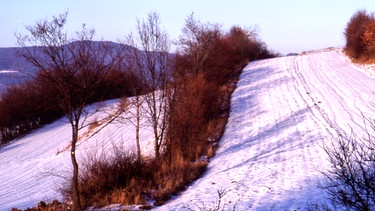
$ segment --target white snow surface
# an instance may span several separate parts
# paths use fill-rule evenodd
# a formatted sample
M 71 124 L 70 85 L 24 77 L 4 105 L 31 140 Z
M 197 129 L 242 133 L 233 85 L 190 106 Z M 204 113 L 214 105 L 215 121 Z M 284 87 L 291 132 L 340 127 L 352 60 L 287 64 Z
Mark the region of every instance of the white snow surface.
M 207 169 L 203 176 L 192 184 L 183 192 L 155 210 L 208 210 L 218 204 L 218 192 L 225 191 L 221 203 L 227 211 L 234 207 L 238 210 L 304 210 L 309 201 L 318 200 L 324 195 L 316 185 L 321 176 L 319 171 L 330 167 L 322 147 L 324 143 L 329 143 L 340 134 L 350 134 L 352 131 L 361 135 L 365 129 L 363 117 L 373 118 L 375 108 L 371 103 L 374 99 L 375 82 L 372 78 L 372 68 L 352 64 L 342 53 L 340 49 L 331 49 L 303 55 L 265 60 L 249 63 L 241 75 L 235 91 L 232 96 L 230 116 L 219 148 L 215 156 L 211 159 Z M 0 149 L 0 210 L 9 210 L 13 207 L 24 208 L 34 206 L 41 200 L 62 199 L 57 188 L 63 179 L 55 175 L 69 175 L 70 165 L 70 128 L 65 118 L 61 119 L 7 145 Z M 117 109 L 118 101 L 108 101 L 104 111 L 98 112 L 86 121 L 91 122 L 96 120 L 100 123 L 98 128 L 81 130 L 83 135 L 79 144 L 77 156 L 81 159 L 89 152 L 113 142 L 121 143 L 134 150 L 134 125 L 120 121 L 110 121 Z M 142 151 L 147 156 L 152 156 L 152 139 L 151 130 L 144 129 L 143 134 Z

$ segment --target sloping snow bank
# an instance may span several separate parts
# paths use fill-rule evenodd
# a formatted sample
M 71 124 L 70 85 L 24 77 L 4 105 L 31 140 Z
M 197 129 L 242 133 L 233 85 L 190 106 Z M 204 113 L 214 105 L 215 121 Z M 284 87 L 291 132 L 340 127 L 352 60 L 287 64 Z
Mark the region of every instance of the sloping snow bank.
M 338 49 L 329 51 L 313 53 L 301 56 L 279 58 L 254 62 L 250 63 L 243 71 L 237 88 L 232 96 L 230 117 L 223 137 L 220 143 L 220 148 L 210 162 L 207 171 L 202 178 L 193 183 L 186 191 L 155 210 L 199 210 L 211 208 L 218 204 L 219 199 L 218 192 L 227 192 L 221 198 L 221 204 L 230 210 L 235 207 L 239 210 L 303 210 L 309 201 L 320 199 L 324 195 L 316 186 L 321 175 L 316 169 L 323 170 L 329 167 L 325 153 L 322 148 L 323 144 L 331 141 L 340 134 L 349 134 L 353 132 L 361 134 L 365 128 L 362 115 L 370 116 L 375 114 L 375 109 L 370 102 L 374 100 L 375 81 L 362 71 L 345 61 Z

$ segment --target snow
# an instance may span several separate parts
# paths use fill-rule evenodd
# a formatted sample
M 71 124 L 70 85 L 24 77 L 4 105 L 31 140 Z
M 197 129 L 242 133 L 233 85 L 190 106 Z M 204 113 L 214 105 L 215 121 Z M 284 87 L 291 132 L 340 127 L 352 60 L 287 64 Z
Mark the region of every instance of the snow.
M 230 210 L 234 207 L 239 210 L 304 210 L 309 201 L 320 199 L 324 194 L 316 187 L 321 175 L 318 171 L 328 169 L 329 164 L 322 146 L 332 141 L 340 134 L 348 134 L 352 131 L 361 135 L 365 128 L 363 115 L 372 119 L 375 109 L 371 104 L 374 96 L 375 84 L 371 67 L 352 64 L 342 53 L 339 48 L 306 54 L 252 62 L 244 69 L 231 100 L 231 110 L 227 126 L 216 155 L 212 158 L 204 175 L 181 193 L 156 210 L 199 210 L 212 208 L 220 201 L 222 208 Z M 65 119 L 61 119 L 0 149 L 0 210 L 9 210 L 13 207 L 24 208 L 34 206 L 41 200 L 61 199 L 61 195 L 56 189 L 63 179 L 54 175 L 65 175 L 70 168 L 69 146 L 70 136 L 70 128 Z M 96 128 L 89 131 L 88 127 L 80 133 L 84 135 L 78 147 L 78 157 L 82 159 L 89 150 L 110 142 L 103 139 L 124 142 L 130 149 L 134 148 L 134 127 L 130 122 L 116 121 L 124 118 L 115 118 L 119 101 L 108 101 L 104 111 L 98 112 L 86 121 L 91 122 L 96 120 L 101 124 Z M 152 145 L 152 132 L 146 128 L 142 132 L 143 139 L 142 152 L 151 157 Z
M 0 74 L 5 73 L 19 73 L 19 71 L 13 70 L 0 70 Z

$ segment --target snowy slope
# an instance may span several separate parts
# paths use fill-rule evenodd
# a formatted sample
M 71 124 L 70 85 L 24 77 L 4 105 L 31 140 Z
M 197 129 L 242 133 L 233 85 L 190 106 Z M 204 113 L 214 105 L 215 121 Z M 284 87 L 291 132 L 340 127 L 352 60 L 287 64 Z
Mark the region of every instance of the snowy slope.
M 374 99 L 375 81 L 354 65 L 348 63 L 339 50 L 333 50 L 326 52 L 318 52 L 300 56 L 279 58 L 254 62 L 249 64 L 243 71 L 237 88 L 232 96 L 230 118 L 223 138 L 216 156 L 210 161 L 207 172 L 184 192 L 157 210 L 200 210 L 213 208 L 219 201 L 218 191 L 226 191 L 220 202 L 230 211 L 234 206 L 239 210 L 303 210 L 309 201 L 318 199 L 323 195 L 316 186 L 320 175 L 316 169 L 323 170 L 328 167 L 325 154 L 322 149 L 323 143 L 330 141 L 339 134 L 354 132 L 361 133 L 364 128 L 362 114 L 369 115 L 374 114 L 375 108 L 369 103 Z
M 49 201 L 55 199 L 61 200 L 62 198 L 58 190 L 59 186 L 65 180 L 61 177 L 71 177 L 70 145 L 71 135 L 70 126 L 67 119 L 63 118 L 16 141 L 0 149 L 0 211 L 9 210 L 14 207 L 21 209 L 25 209 L 36 205 L 42 200 Z M 134 108 L 130 107 L 127 113 L 120 116 L 116 115 L 119 107 L 119 103 L 116 99 L 115 101 L 109 101 L 98 111 L 94 115 L 87 118 L 86 123 L 98 122 L 98 127 L 94 128 L 86 127 L 80 131 L 80 140 L 78 144 L 77 152 L 78 162 L 83 159 L 87 158 L 87 153 L 99 153 L 101 149 L 111 147 L 114 143 L 116 146 L 125 145 L 124 149 L 133 150 L 135 147 L 135 130 L 133 124 L 124 118 L 130 119 Z M 141 146 L 144 156 L 148 156 L 153 146 L 151 143 L 152 132 L 145 127 L 141 136 L 144 141 Z M 93 109 L 98 106 L 92 106 Z
M 371 117 L 375 109 L 370 103 L 374 98 L 375 82 L 369 75 L 369 70 L 350 64 L 338 49 L 291 57 L 286 57 L 260 61 L 250 63 L 243 71 L 236 89 L 232 96 L 230 117 L 217 154 L 212 159 L 205 174 L 185 191 L 156 210 L 195 210 L 212 208 L 218 202 L 218 191 L 226 191 L 221 201 L 229 211 L 234 205 L 239 210 L 303 210 L 307 201 L 319 199 L 323 194 L 315 186 L 320 176 L 317 169 L 323 170 L 328 167 L 325 155 L 321 147 L 324 142 L 329 142 L 339 134 L 354 132 L 361 133 L 364 128 L 362 114 Z M 62 175 L 70 169 L 69 151 L 70 129 L 66 120 L 62 119 L 0 149 L 0 210 L 9 210 L 13 207 L 24 208 L 32 206 L 42 200 L 61 197 L 56 188 L 62 179 L 52 175 Z M 78 152 L 78 157 L 84 157 L 85 153 L 108 143 L 108 140 L 118 141 L 132 148 L 134 144 L 134 129 L 131 124 L 111 119 L 116 111 L 117 101 L 107 102 L 106 112 L 98 112 L 96 116 L 90 117 L 87 122 L 97 120 L 103 123 L 93 130 L 84 129 Z M 144 137 L 143 152 L 148 152 L 151 146 L 151 131 L 146 129 L 141 133 Z

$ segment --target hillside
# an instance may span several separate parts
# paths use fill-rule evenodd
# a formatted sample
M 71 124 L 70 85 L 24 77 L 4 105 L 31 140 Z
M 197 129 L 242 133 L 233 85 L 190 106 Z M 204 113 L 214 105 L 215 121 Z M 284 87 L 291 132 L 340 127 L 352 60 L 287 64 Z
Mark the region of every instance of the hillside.
M 328 166 L 322 146 L 340 134 L 355 132 L 361 134 L 364 128 L 362 114 L 372 118 L 375 108 L 370 104 L 374 98 L 375 82 L 366 71 L 348 62 L 339 49 L 334 49 L 301 55 L 265 60 L 249 63 L 242 73 L 236 89 L 232 96 L 230 116 L 225 132 L 216 155 L 212 159 L 205 174 L 178 196 L 156 210 L 185 210 L 213 207 L 218 199 L 218 191 L 225 191 L 222 201 L 229 209 L 235 204 L 238 210 L 301 210 L 309 200 L 315 200 L 322 196 L 316 185 L 320 175 L 316 169 L 325 170 Z M 69 150 L 69 125 L 64 118 L 7 145 L 0 149 L 0 210 L 9 210 L 13 207 L 26 208 L 34 205 L 41 200 L 62 199 L 56 188 L 62 180 L 58 175 L 64 175 L 70 167 Z M 87 152 L 103 149 L 115 142 L 122 143 L 131 149 L 134 138 L 132 124 L 116 121 L 116 107 L 119 101 L 108 101 L 106 108 L 87 121 L 99 121 L 98 127 L 84 130 L 78 150 L 81 160 Z M 150 148 L 150 131 L 146 129 L 143 133 L 143 150 L 146 154 Z
M 63 118 L 7 145 L 0 149 L 0 191 L 0 211 L 9 210 L 14 207 L 21 209 L 25 209 L 33 206 L 37 204 L 42 200 L 48 201 L 52 199 L 63 200 L 58 188 L 66 181 L 64 178 L 70 177 L 72 170 L 70 156 L 70 151 L 71 129 L 67 118 Z M 109 154 L 114 147 L 126 151 L 135 150 L 135 131 L 133 123 L 131 121 L 135 112 L 132 107 L 128 107 L 126 114 L 117 112 L 122 104 L 119 100 L 114 100 L 101 103 L 100 108 L 94 115 L 87 117 L 85 124 L 94 123 L 95 126 L 89 126 L 82 129 L 79 136 L 77 156 L 78 161 L 81 162 L 86 159 L 91 159 L 87 156 L 100 156 L 100 152 L 104 149 Z M 140 138 L 142 139 L 141 148 L 142 152 L 145 157 L 149 156 L 153 149 L 152 140 L 152 130 L 145 126 Z M 88 109 L 97 109 L 97 104 L 94 104 Z
M 232 96 L 230 117 L 217 154 L 210 162 L 207 170 L 203 177 L 190 186 L 184 193 L 157 210 L 183 210 L 209 208 L 213 208 L 218 201 L 218 191 L 227 191 L 221 202 L 230 210 L 235 203 L 238 210 L 304 210 L 305 205 L 311 200 L 316 200 L 323 196 L 317 186 L 318 181 L 321 176 L 316 169 L 323 170 L 329 167 L 322 147 L 324 143 L 328 143 L 339 134 L 350 134 L 351 130 L 361 135 L 364 129 L 362 113 L 368 117 L 373 118 L 375 109 L 371 103 L 374 99 L 375 81 L 367 75 L 365 69 L 361 69 L 347 62 L 347 58 L 343 56 L 340 50 L 331 50 L 311 53 L 305 55 L 252 62 L 244 69 L 237 87 Z

